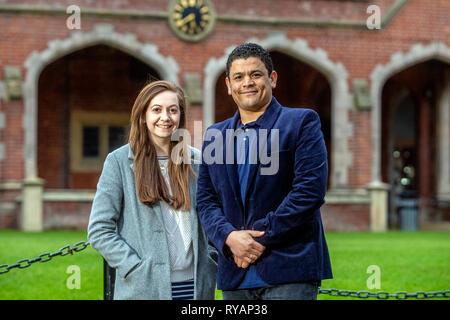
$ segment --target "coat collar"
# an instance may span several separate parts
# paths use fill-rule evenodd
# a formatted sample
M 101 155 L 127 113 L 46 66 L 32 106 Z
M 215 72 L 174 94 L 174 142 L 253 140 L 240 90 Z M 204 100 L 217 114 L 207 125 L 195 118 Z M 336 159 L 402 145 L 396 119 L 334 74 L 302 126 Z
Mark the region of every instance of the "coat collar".
M 129 143 L 128 145 L 128 159 L 133 160 L 134 160 L 134 155 L 131 149 L 131 147 Z
M 129 143 L 128 146 L 128 159 L 131 160 L 130 168 L 134 171 L 134 155 L 131 149 L 131 147 Z M 192 147 L 190 146 L 187 147 L 189 148 L 191 155 L 191 164 L 197 163 L 200 160 L 195 158 L 195 153 Z

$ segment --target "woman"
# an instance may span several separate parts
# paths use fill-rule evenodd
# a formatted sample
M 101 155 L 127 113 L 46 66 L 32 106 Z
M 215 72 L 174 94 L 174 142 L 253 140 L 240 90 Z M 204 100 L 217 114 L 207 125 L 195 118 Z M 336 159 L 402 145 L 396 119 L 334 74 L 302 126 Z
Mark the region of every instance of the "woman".
M 217 254 L 213 248 L 209 246 L 207 238 L 198 221 L 195 209 L 196 179 L 200 157 L 200 151 L 190 147 L 184 142 L 171 141 L 171 137 L 179 129 L 185 128 L 186 119 L 184 94 L 180 88 L 167 81 L 156 81 L 144 87 L 137 97 L 132 110 L 129 143 L 109 154 L 106 158 L 93 203 L 88 229 L 88 236 L 91 246 L 100 252 L 111 267 L 116 268 L 114 299 L 214 299 L 216 278 L 216 264 L 213 259 Z

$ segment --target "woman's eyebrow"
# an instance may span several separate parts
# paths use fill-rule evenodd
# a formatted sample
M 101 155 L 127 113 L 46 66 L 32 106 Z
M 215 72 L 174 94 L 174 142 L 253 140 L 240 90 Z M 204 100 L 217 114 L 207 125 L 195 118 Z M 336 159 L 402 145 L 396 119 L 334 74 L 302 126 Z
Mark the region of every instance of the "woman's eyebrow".
M 150 107 L 156 107 L 154 106 L 165 107 L 163 105 L 157 104 L 152 104 L 154 105 L 150 105 Z M 175 104 L 172 105 L 166 106 L 170 108 L 171 107 L 177 107 L 178 109 L 179 106 Z

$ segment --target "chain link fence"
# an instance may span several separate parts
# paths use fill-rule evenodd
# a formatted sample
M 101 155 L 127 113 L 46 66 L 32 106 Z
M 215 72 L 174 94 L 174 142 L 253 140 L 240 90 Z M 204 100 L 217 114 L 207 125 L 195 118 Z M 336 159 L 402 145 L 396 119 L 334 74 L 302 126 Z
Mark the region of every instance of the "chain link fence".
M 393 298 L 400 300 L 404 300 L 410 298 L 422 299 L 431 298 L 450 298 L 450 290 L 443 291 L 427 292 L 423 292 L 421 291 L 413 293 L 409 293 L 402 291 L 394 293 L 390 293 L 383 291 L 378 292 L 374 293 L 367 291 L 353 291 L 349 290 L 329 289 L 325 289 L 319 288 L 319 294 L 327 294 L 331 296 L 351 297 L 364 299 L 371 298 L 375 298 L 384 300 L 388 299 Z
M 420 292 L 410 293 L 402 291 L 393 293 L 382 291 L 374 293 L 367 291 L 358 291 L 334 289 L 325 289 L 319 288 L 319 293 L 336 297 L 348 297 L 364 299 L 373 298 L 384 300 L 394 298 L 398 300 L 405 300 L 409 298 L 422 299 L 436 298 L 443 299 L 450 298 L 450 290 L 429 292 Z M 0 275 L 5 274 L 16 268 L 20 269 L 24 269 L 29 267 L 36 262 L 47 262 L 58 256 L 74 255 L 72 253 L 82 251 L 90 245 L 89 242 L 81 241 L 72 246 L 68 245 L 64 246 L 54 253 L 46 252 L 33 259 L 23 259 L 12 265 L 4 264 L 0 265 Z M 113 296 L 114 270 L 104 261 L 104 294 L 105 300 L 111 300 Z
M 16 268 L 23 269 L 29 267 L 34 263 L 39 262 L 47 262 L 51 260 L 57 256 L 65 256 L 71 254 L 72 256 L 74 252 L 79 252 L 85 249 L 89 246 L 89 242 L 81 241 L 72 246 L 68 245 L 61 248 L 57 251 L 53 253 L 48 252 L 44 253 L 33 259 L 23 259 L 12 265 L 4 264 L 0 265 L 0 274 L 8 273 L 12 269 Z

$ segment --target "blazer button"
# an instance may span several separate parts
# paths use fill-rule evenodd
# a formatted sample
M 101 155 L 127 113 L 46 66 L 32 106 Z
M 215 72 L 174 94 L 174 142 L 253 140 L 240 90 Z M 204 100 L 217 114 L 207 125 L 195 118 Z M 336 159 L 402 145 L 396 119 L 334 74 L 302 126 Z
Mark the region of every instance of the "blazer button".
M 242 226 L 241 225 L 240 230 L 244 230 L 245 228 L 246 227 Z

